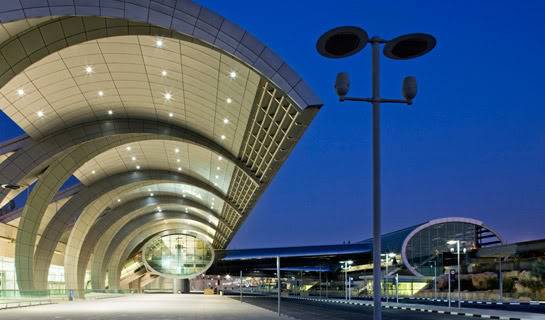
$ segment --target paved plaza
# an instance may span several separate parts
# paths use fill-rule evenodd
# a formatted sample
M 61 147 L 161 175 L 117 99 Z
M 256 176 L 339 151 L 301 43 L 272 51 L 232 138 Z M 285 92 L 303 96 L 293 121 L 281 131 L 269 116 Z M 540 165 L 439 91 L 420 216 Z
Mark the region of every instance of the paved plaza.
M 152 319 L 156 320 L 199 319 L 220 319 L 224 320 L 235 319 L 239 320 L 252 319 L 278 319 L 277 315 L 273 312 L 262 308 L 221 296 L 207 296 L 199 294 L 180 295 L 164 294 L 150 294 L 146 295 L 133 295 L 106 299 L 78 301 L 8 310 L 0 310 L 0 316 L 1 320 L 39 319 L 43 320 L 56 319 L 60 320 L 101 319 Z

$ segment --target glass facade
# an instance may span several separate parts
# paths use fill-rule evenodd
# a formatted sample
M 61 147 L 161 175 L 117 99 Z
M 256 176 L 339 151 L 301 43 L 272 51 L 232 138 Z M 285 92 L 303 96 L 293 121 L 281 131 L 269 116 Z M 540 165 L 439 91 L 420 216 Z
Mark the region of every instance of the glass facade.
M 143 260 L 147 267 L 153 271 L 163 276 L 173 278 L 191 278 L 207 270 L 213 261 L 214 257 L 213 249 L 206 241 L 191 235 L 180 234 L 168 235 L 153 239 L 146 244 L 143 251 Z
M 452 256 L 451 251 L 452 246 L 446 243 L 451 240 L 460 240 L 462 248 L 469 250 L 473 249 L 477 247 L 477 230 L 478 226 L 474 224 L 461 222 L 446 222 L 430 226 L 416 233 L 408 242 L 406 250 L 406 257 L 411 266 L 415 268 L 421 275 L 434 276 L 434 268 L 437 268 L 437 274 L 442 274 L 445 260 Z
M 18 287 L 16 279 L 15 264 L 14 258 L 0 256 L 0 288 L 1 296 L 18 296 Z M 60 292 L 65 290 L 64 266 L 51 265 L 49 269 L 48 278 L 48 289 L 52 292 Z M 89 279 L 89 271 L 86 274 L 86 279 Z

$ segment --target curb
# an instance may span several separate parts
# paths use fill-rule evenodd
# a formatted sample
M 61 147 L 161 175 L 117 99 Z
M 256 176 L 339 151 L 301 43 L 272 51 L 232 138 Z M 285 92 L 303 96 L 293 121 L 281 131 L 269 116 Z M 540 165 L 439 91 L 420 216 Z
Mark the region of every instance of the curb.
M 422 312 L 443 314 L 463 316 L 471 317 L 492 319 L 509 320 L 525 320 L 522 318 L 497 316 L 484 314 L 458 312 L 454 311 L 435 310 L 431 309 L 412 307 L 393 306 L 387 305 L 382 305 L 383 308 L 390 309 L 395 309 L 413 311 Z M 290 297 L 288 298 L 295 299 L 306 300 L 319 302 L 332 303 L 345 304 L 365 306 L 372 307 L 374 304 L 365 302 L 357 301 L 335 300 L 331 300 L 312 298 Z
M 29 307 L 36 306 L 52 304 L 53 304 L 57 303 L 51 300 L 37 300 L 35 301 L 30 301 L 10 302 L 0 303 L 0 310 L 5 310 L 12 309 Z
M 497 305 L 544 305 L 545 307 L 545 302 L 540 301 L 516 302 L 506 302 L 486 301 L 461 300 L 461 303 L 476 304 Z M 415 300 L 424 300 L 431 301 L 444 302 L 448 302 L 448 300 L 446 299 L 424 298 L 406 298 L 404 299 Z M 453 302 L 457 302 L 457 300 L 450 300 Z

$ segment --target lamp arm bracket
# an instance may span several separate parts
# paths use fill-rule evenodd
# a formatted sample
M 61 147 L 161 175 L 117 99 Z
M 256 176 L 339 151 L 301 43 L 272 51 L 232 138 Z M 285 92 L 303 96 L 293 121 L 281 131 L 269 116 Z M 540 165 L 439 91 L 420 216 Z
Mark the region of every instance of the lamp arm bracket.
M 381 98 L 377 99 L 369 98 L 351 97 L 347 97 L 346 96 L 342 97 L 339 97 L 339 101 L 343 102 L 346 101 L 369 102 L 367 103 L 394 103 L 412 105 L 413 101 L 412 100 L 402 99 L 387 99 Z

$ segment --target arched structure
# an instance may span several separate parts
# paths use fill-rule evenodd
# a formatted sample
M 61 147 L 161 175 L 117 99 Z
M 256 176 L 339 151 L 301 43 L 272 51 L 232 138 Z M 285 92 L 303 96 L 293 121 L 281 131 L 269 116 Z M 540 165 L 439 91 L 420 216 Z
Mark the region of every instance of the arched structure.
M 214 229 L 221 219 L 208 207 L 194 200 L 182 198 L 181 196 L 169 195 L 157 195 L 153 197 L 147 196 L 130 201 L 116 208 L 102 214 L 86 235 L 79 248 L 68 245 L 65 254 L 65 280 L 68 287 L 83 287 L 85 274 L 91 254 L 94 253 L 94 257 L 103 257 L 105 253 L 105 246 L 94 247 L 100 238 L 105 238 L 104 242 L 111 242 L 113 237 L 108 236 L 117 232 L 123 225 L 139 216 L 157 212 L 159 207 L 161 211 L 167 211 L 177 209 L 183 209 L 187 213 L 191 212 L 214 224 Z M 97 272 L 92 270 L 91 279 L 96 279 L 100 276 Z M 98 289 L 103 287 L 97 279 L 94 287 Z M 98 261 L 103 260 L 97 258 Z
M 177 204 L 214 217 L 213 221 L 202 220 L 199 214 L 182 213 L 185 226 L 203 222 L 211 231 L 208 236 L 215 249 L 225 247 L 291 151 L 322 104 L 305 83 L 286 63 L 254 37 L 230 21 L 190 1 L 180 0 L 163 3 L 152 1 L 101 1 L 81 3 L 77 1 L 49 2 L 26 2 L 8 0 L 0 2 L 0 108 L 29 135 L 1 150 L 0 184 L 20 186 L 18 190 L 0 189 L 0 202 L 3 206 L 36 180 L 19 220 L 15 255 L 18 285 L 21 290 L 47 289 L 47 270 L 62 233 L 69 230 L 65 259 L 68 289 L 81 290 L 90 254 L 94 254 L 92 266 L 104 266 L 108 253 L 97 250 L 106 238 L 129 244 L 123 228 L 146 216 L 146 210 L 131 210 L 130 201 L 140 201 L 155 205 L 174 205 L 173 200 L 162 197 L 154 201 L 141 199 L 144 187 L 153 190 L 169 182 L 211 194 L 202 199 L 191 198 Z M 57 210 L 47 209 L 69 176 L 75 176 L 83 185 Z M 158 223 L 156 232 L 163 231 Z
M 47 275 L 52 256 L 62 234 L 72 222 L 76 219 L 68 244 L 68 248 L 74 248 L 73 258 L 78 258 L 83 237 L 90 229 L 108 202 L 100 202 L 101 197 L 111 192 L 117 196 L 132 189 L 167 182 L 173 182 L 191 185 L 213 194 L 228 203 L 230 203 L 220 191 L 204 182 L 185 174 L 163 171 L 139 171 L 119 174 L 114 176 L 105 178 L 86 188 L 68 201 L 56 214 L 45 229 L 38 243 L 34 256 L 26 256 L 19 254 L 16 259 L 28 261 L 34 261 L 34 273 L 30 275 L 35 282 L 38 290 L 46 290 Z M 25 273 L 17 273 L 23 275 Z
M 430 262 L 435 262 L 435 266 L 441 267 L 439 256 L 444 252 L 448 252 L 448 241 L 460 241 L 463 247 L 470 249 L 475 249 L 492 244 L 503 243 L 501 236 L 493 229 L 486 225 L 481 221 L 475 219 L 459 217 L 450 217 L 448 218 L 436 219 L 415 227 L 404 239 L 401 249 L 401 257 L 406 268 L 416 276 L 422 276 L 423 270 L 429 270 Z
M 178 231 L 200 233 L 199 230 L 194 228 L 195 227 L 185 225 L 177 221 L 170 221 L 166 222 L 156 222 L 144 225 L 136 229 L 126 236 L 123 241 L 113 250 L 114 254 L 107 265 L 107 269 L 109 290 L 115 290 L 119 288 L 120 277 L 124 262 L 128 259 L 131 252 L 136 248 L 142 245 L 145 240 L 153 236 L 162 232 L 176 227 Z

